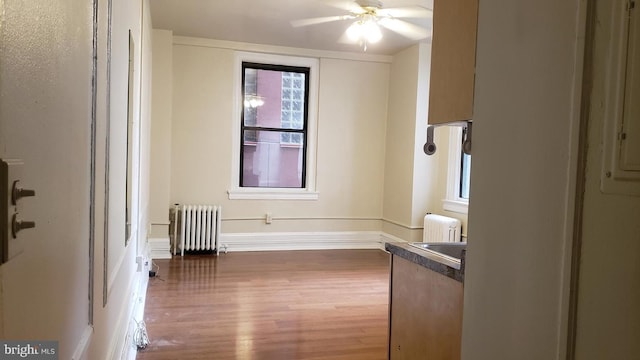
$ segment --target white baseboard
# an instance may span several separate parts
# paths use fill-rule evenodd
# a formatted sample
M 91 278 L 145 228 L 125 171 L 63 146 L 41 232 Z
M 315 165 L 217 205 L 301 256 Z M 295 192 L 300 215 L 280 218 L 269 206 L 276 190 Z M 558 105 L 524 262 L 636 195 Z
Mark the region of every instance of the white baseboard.
M 137 348 L 134 342 L 134 336 L 137 326 L 136 321 L 142 321 L 144 317 L 144 309 L 146 301 L 146 293 L 148 282 L 148 275 L 149 267 L 144 267 L 142 272 L 139 272 L 135 274 L 134 286 L 130 295 L 131 303 L 130 301 L 131 307 L 129 312 L 127 312 L 127 317 L 123 319 L 126 323 L 125 327 L 122 332 L 125 336 L 121 336 L 120 341 L 117 348 L 121 348 L 119 360 L 136 360 Z
M 165 238 L 149 238 L 148 240 L 150 252 L 150 259 L 170 259 L 172 258 L 170 241 L 169 236 Z
M 406 243 L 407 241 L 405 240 L 390 234 L 386 233 L 382 232 L 384 233 L 381 233 L 381 237 L 382 243 L 389 242 L 397 242 Z
M 110 327 L 113 335 L 108 347 L 109 352 L 103 359 L 118 360 L 135 360 L 137 353 L 137 349 L 133 341 L 133 333 L 135 329 L 136 321 L 142 320 L 145 306 L 146 294 L 149 279 L 148 274 L 150 261 L 146 261 L 149 253 L 149 244 L 143 244 L 143 248 L 139 252 L 127 257 L 127 264 L 129 264 L 130 272 L 126 278 L 129 282 L 123 290 L 122 297 L 125 298 L 122 305 L 112 301 L 108 306 L 114 306 L 119 307 L 117 314 L 115 309 L 112 311 L 113 323 Z M 140 271 L 136 271 L 136 266 L 128 261 L 134 262 L 138 256 L 142 256 L 144 265 Z
M 231 252 L 242 251 L 298 250 L 352 249 L 379 249 L 384 248 L 381 233 L 377 231 L 357 231 L 355 232 L 303 232 L 281 233 L 231 233 L 221 234 L 220 242 L 223 249 Z
M 129 321 L 133 308 L 135 305 L 135 290 L 139 275 L 135 271 L 124 293 L 126 298 L 116 318 L 114 329 L 114 334 L 108 348 L 110 353 L 104 358 L 114 360 L 119 360 L 123 359 L 124 354 L 128 351 L 127 344 L 129 342 L 127 338 Z M 112 303 L 111 306 L 115 306 Z

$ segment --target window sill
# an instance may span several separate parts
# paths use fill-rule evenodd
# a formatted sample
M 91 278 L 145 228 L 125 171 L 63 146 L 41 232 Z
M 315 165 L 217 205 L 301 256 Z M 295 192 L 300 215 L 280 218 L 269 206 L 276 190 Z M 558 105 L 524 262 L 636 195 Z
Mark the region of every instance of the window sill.
M 228 191 L 228 198 L 231 200 L 318 200 L 319 194 L 318 192 L 305 189 L 284 189 L 262 188 L 237 188 Z
M 468 201 L 452 200 L 446 199 L 444 200 L 443 201 L 443 208 L 444 210 L 458 213 L 467 214 L 468 212 Z

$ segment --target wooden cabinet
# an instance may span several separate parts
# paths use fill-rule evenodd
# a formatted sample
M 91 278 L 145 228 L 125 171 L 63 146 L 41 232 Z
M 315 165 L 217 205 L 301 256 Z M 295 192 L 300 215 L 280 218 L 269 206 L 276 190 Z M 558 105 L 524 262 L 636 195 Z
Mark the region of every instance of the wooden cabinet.
M 433 26 L 428 124 L 433 125 L 461 121 L 467 121 L 472 119 L 474 93 L 478 0 L 434 0 Z
M 397 256 L 393 255 L 392 261 L 390 303 L 389 360 L 396 360 L 434 359 L 451 360 L 460 359 L 463 301 L 463 283 Z

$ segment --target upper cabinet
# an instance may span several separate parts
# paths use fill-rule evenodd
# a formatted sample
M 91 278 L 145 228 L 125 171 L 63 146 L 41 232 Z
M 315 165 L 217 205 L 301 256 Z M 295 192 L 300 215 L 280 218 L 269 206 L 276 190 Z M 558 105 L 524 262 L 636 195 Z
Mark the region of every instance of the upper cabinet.
M 433 26 L 428 123 L 434 125 L 462 121 L 472 120 L 474 91 L 478 0 L 435 0 L 433 12 Z

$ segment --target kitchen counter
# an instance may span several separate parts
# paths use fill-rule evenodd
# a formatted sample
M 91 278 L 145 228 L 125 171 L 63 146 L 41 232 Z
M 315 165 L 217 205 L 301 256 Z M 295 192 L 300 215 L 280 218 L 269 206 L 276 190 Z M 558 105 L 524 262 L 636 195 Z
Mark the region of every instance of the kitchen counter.
M 464 282 L 465 259 L 464 252 L 462 257 L 459 269 L 442 263 L 428 251 L 416 248 L 407 243 L 393 242 L 387 242 L 385 245 L 385 249 L 393 255 L 398 256 L 413 263 L 417 264 L 430 270 L 443 275 L 460 282 Z

